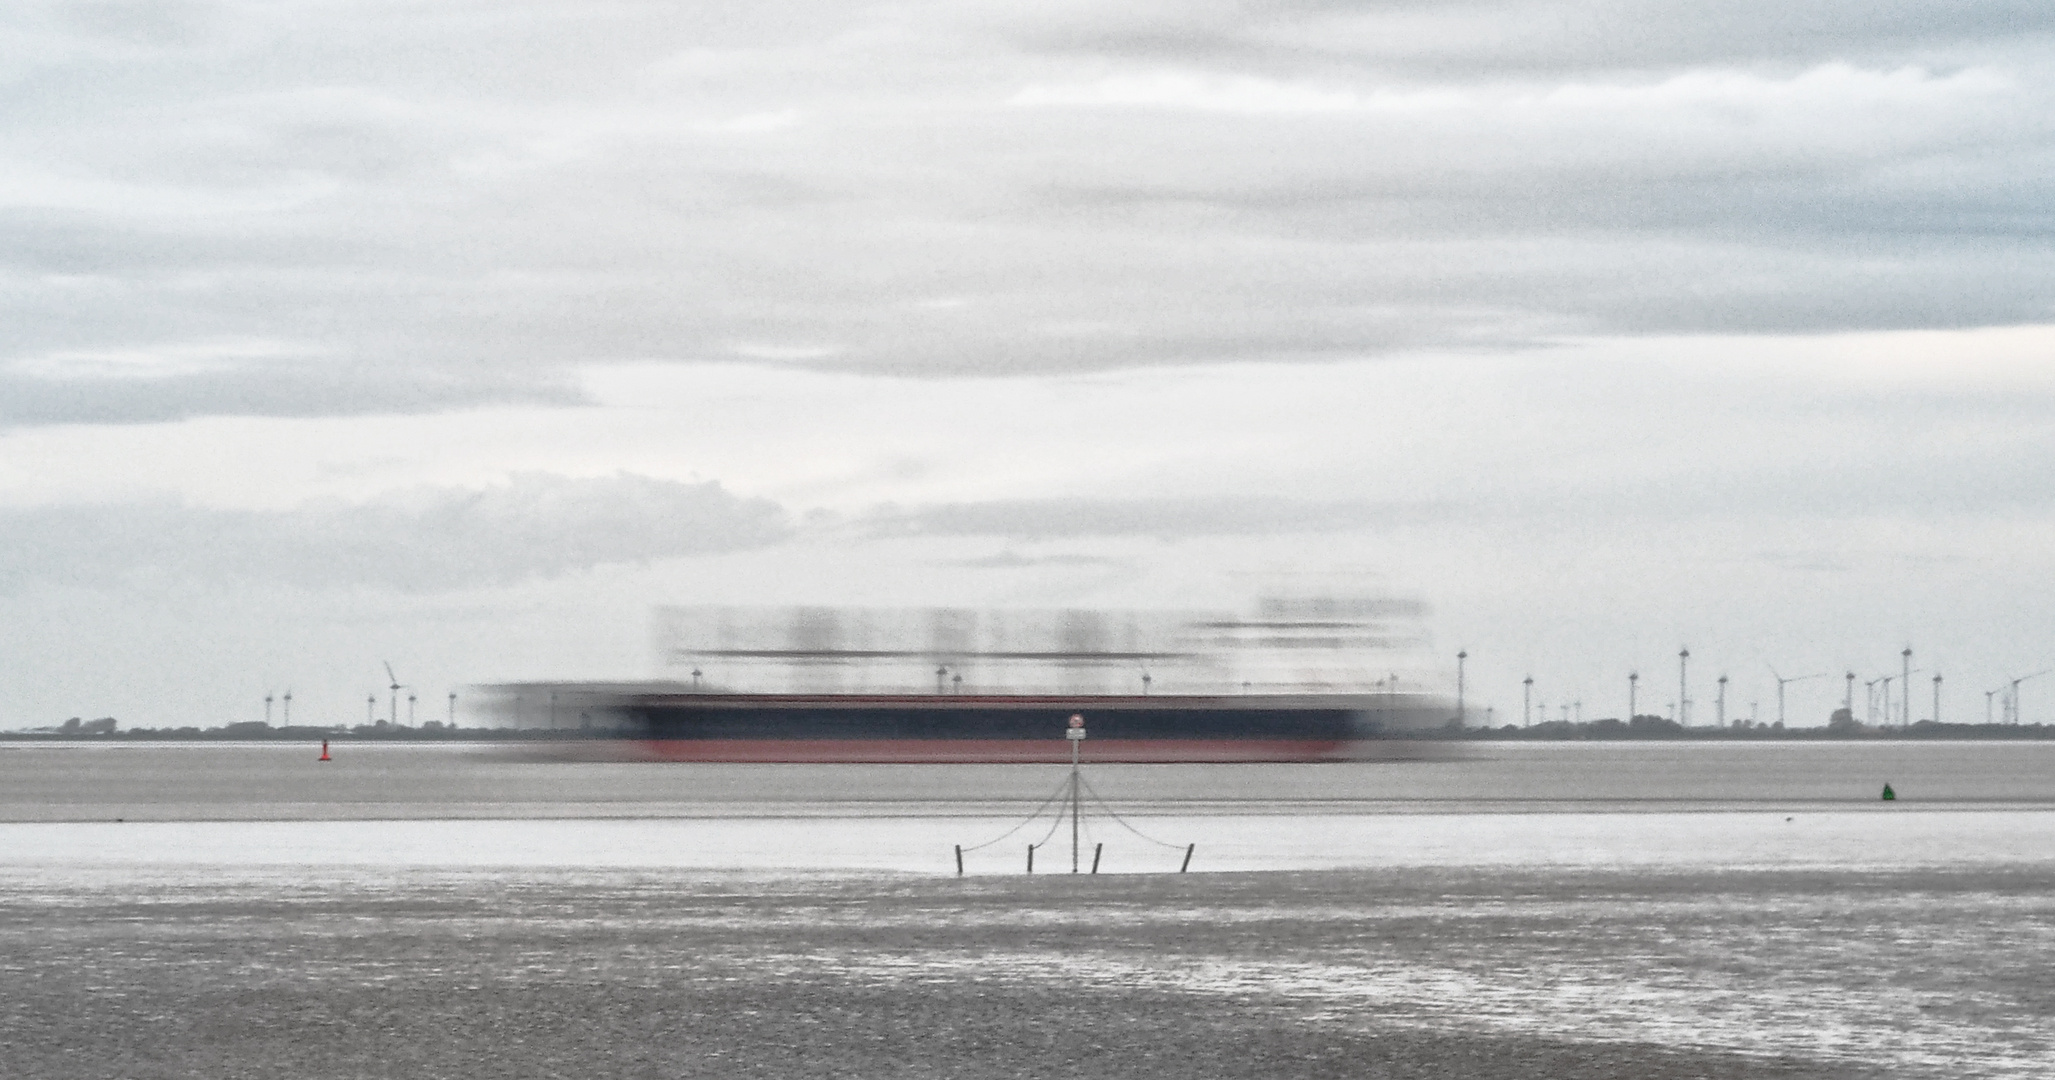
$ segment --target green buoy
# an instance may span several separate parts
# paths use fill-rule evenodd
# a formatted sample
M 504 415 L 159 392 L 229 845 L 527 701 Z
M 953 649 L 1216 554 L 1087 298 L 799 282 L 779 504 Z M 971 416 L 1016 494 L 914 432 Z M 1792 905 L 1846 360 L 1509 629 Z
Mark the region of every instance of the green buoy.
M 1881 795 L 1882 801 L 1894 801 L 1896 796 L 1892 786 L 1887 782 L 1884 786 Z

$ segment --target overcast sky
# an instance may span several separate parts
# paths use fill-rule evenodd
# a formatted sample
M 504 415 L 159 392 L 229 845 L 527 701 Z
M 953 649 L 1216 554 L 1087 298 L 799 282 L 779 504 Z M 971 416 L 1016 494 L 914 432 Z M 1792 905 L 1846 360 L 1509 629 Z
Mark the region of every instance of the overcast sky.
M 114 714 L 128 727 L 261 719 L 264 693 L 295 689 L 295 720 L 357 722 L 388 658 L 428 702 L 477 681 L 657 675 L 648 609 L 659 602 L 1241 607 L 1266 584 L 1331 574 L 1429 600 L 1445 681 L 1467 648 L 1472 698 L 1516 719 L 1525 674 L 1541 700 L 1614 716 L 1637 669 L 1647 710 L 1674 699 L 1677 649 L 1690 646 L 1699 717 L 1729 673 L 1729 715 L 1774 714 L 1773 675 L 1837 674 L 1790 687 L 1794 721 L 1821 722 L 1850 670 L 1870 680 L 1914 648 L 1920 717 L 1942 672 L 1945 719 L 1982 718 L 1986 690 L 2055 662 L 2055 8 L 2032 2 L 1164 4 L 457 2 L 26 2 L 0 13 L 0 728 Z M 2025 690 L 2027 719 L 2055 719 L 2054 675 Z

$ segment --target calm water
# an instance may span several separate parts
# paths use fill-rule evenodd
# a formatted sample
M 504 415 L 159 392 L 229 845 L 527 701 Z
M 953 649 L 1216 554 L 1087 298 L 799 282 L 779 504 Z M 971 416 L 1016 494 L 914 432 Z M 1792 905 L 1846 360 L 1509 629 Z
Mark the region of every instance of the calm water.
M 1068 773 L 1065 766 L 722 765 L 534 760 L 497 750 L 458 746 L 338 745 L 333 762 L 317 763 L 315 748 L 299 744 L 0 745 L 0 821 L 108 820 L 454 818 L 761 815 L 1004 814 L 1045 797 Z M 1096 765 L 1087 774 L 1098 791 L 1118 806 L 1162 813 L 1343 811 L 1735 809 L 1871 806 L 1886 782 L 1894 785 L 1901 805 L 2055 807 L 2055 743 L 1937 744 L 1883 743 L 1727 744 L 1580 743 L 1417 746 L 1441 759 L 1304 765 Z
M 1037 842 L 1041 870 L 1069 869 L 1071 833 L 1046 802 L 1067 780 L 1064 766 L 709 765 L 531 760 L 462 746 L 337 746 L 335 761 L 319 763 L 310 746 L 170 744 L 0 747 L 0 849 L 15 869 L 225 866 L 543 867 L 954 871 L 954 846 L 965 845 L 967 873 L 1023 871 L 1027 845 Z M 1190 843 L 1200 870 L 1297 870 L 1392 866 L 1842 868 L 2035 865 L 2055 858 L 2055 744 L 1625 744 L 1461 746 L 1462 755 L 1433 760 L 1306 765 L 1090 766 L 1079 840 L 1081 863 L 1100 845 L 1104 871 L 1175 870 Z M 1877 798 L 1887 781 L 1899 800 Z
M 1148 839 L 1088 807 L 1081 821 L 1080 860 L 1087 868 L 1098 844 L 1105 873 L 1177 871 L 1187 843 L 1196 845 L 1192 867 L 1201 871 L 1300 870 L 1400 867 L 1701 870 L 1985 868 L 2055 866 L 2055 810 L 1740 811 L 1603 813 L 1233 814 L 1138 816 L 1128 818 Z M 813 818 L 418 820 L 267 822 L 0 823 L 0 852 L 16 878 L 72 878 L 98 871 L 171 872 L 201 866 L 255 871 L 270 867 L 786 870 L 954 873 L 954 846 L 977 847 L 964 857 L 967 874 L 1010 874 L 1024 871 L 1028 843 L 1043 842 L 1035 857 L 1041 873 L 1070 870 L 1070 827 L 1048 815 L 1008 835 L 1020 820 L 966 816 Z

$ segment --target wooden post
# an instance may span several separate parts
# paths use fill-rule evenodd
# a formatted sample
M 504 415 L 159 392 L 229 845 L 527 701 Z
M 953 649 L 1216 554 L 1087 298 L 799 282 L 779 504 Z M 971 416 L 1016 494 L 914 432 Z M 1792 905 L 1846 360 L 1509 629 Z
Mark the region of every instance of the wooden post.
M 1080 813 L 1079 752 L 1084 734 L 1079 718 L 1074 716 L 1072 720 L 1072 728 L 1067 732 L 1072 750 L 1072 766 L 1070 778 L 1071 854 L 1071 873 L 1076 874 L 1079 869 Z
M 955 852 L 956 872 L 958 877 L 963 876 L 964 871 L 963 862 L 963 852 L 960 844 L 955 846 Z
M 1098 871 L 1101 856 L 1103 849 L 1103 842 L 1095 843 L 1094 856 L 1091 865 L 1090 873 L 1095 875 Z
M 1179 872 L 1184 873 L 1187 871 L 1196 846 L 1195 843 L 1188 844 Z
M 1027 873 L 1031 875 L 1033 873 L 1035 845 L 1029 844 L 1027 850 Z

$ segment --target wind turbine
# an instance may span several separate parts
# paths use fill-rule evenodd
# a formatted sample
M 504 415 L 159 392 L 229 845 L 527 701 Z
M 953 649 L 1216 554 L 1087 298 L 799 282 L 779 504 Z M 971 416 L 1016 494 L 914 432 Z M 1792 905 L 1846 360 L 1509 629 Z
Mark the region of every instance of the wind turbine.
M 2024 682 L 2049 673 L 2055 669 L 2045 669 L 2031 674 L 2010 679 L 2010 699 L 2011 723 L 2015 725 L 2021 723 L 2021 712 L 2019 694 L 2019 687 Z
M 1910 668 L 1905 671 L 1900 686 L 1901 693 L 1900 712 L 1901 726 L 1910 726 L 1912 684 L 1909 677 L 1911 673 L 1924 673 L 1925 669 L 1915 668 Z M 1887 707 L 1885 722 L 1889 725 L 1890 717 Z M 1888 707 L 1888 690 L 1887 692 L 1887 705 Z M 1891 680 L 1887 679 L 1886 684 Z
M 1772 666 L 1770 669 L 1777 683 L 1778 689 L 1778 723 L 1781 728 L 1785 720 L 1785 688 L 1787 684 L 1817 678 L 1826 677 L 1828 673 L 1818 673 L 1802 676 L 1787 678 L 1781 676 Z
M 398 682 L 389 661 L 383 661 L 384 667 L 388 675 L 390 699 L 389 704 L 389 719 L 391 724 L 397 727 L 397 691 L 406 687 Z
M 1883 710 L 1882 723 L 1889 727 L 1893 722 L 1890 689 L 1893 682 L 1900 682 L 1901 698 L 1899 713 L 1900 719 L 1909 718 L 1911 685 L 1909 679 L 1910 673 L 1922 673 L 1925 669 L 1908 669 L 1902 679 L 1898 676 L 1883 676 L 1880 681 L 1883 689 Z
M 416 710 L 417 696 L 410 688 L 409 699 L 409 727 L 416 726 Z
M 266 712 L 265 713 L 265 725 L 269 728 L 272 718 L 272 709 L 274 698 L 272 694 L 267 692 L 264 700 Z
M 291 688 L 284 692 L 282 700 L 283 708 L 282 726 L 290 726 L 290 710 L 293 697 Z

